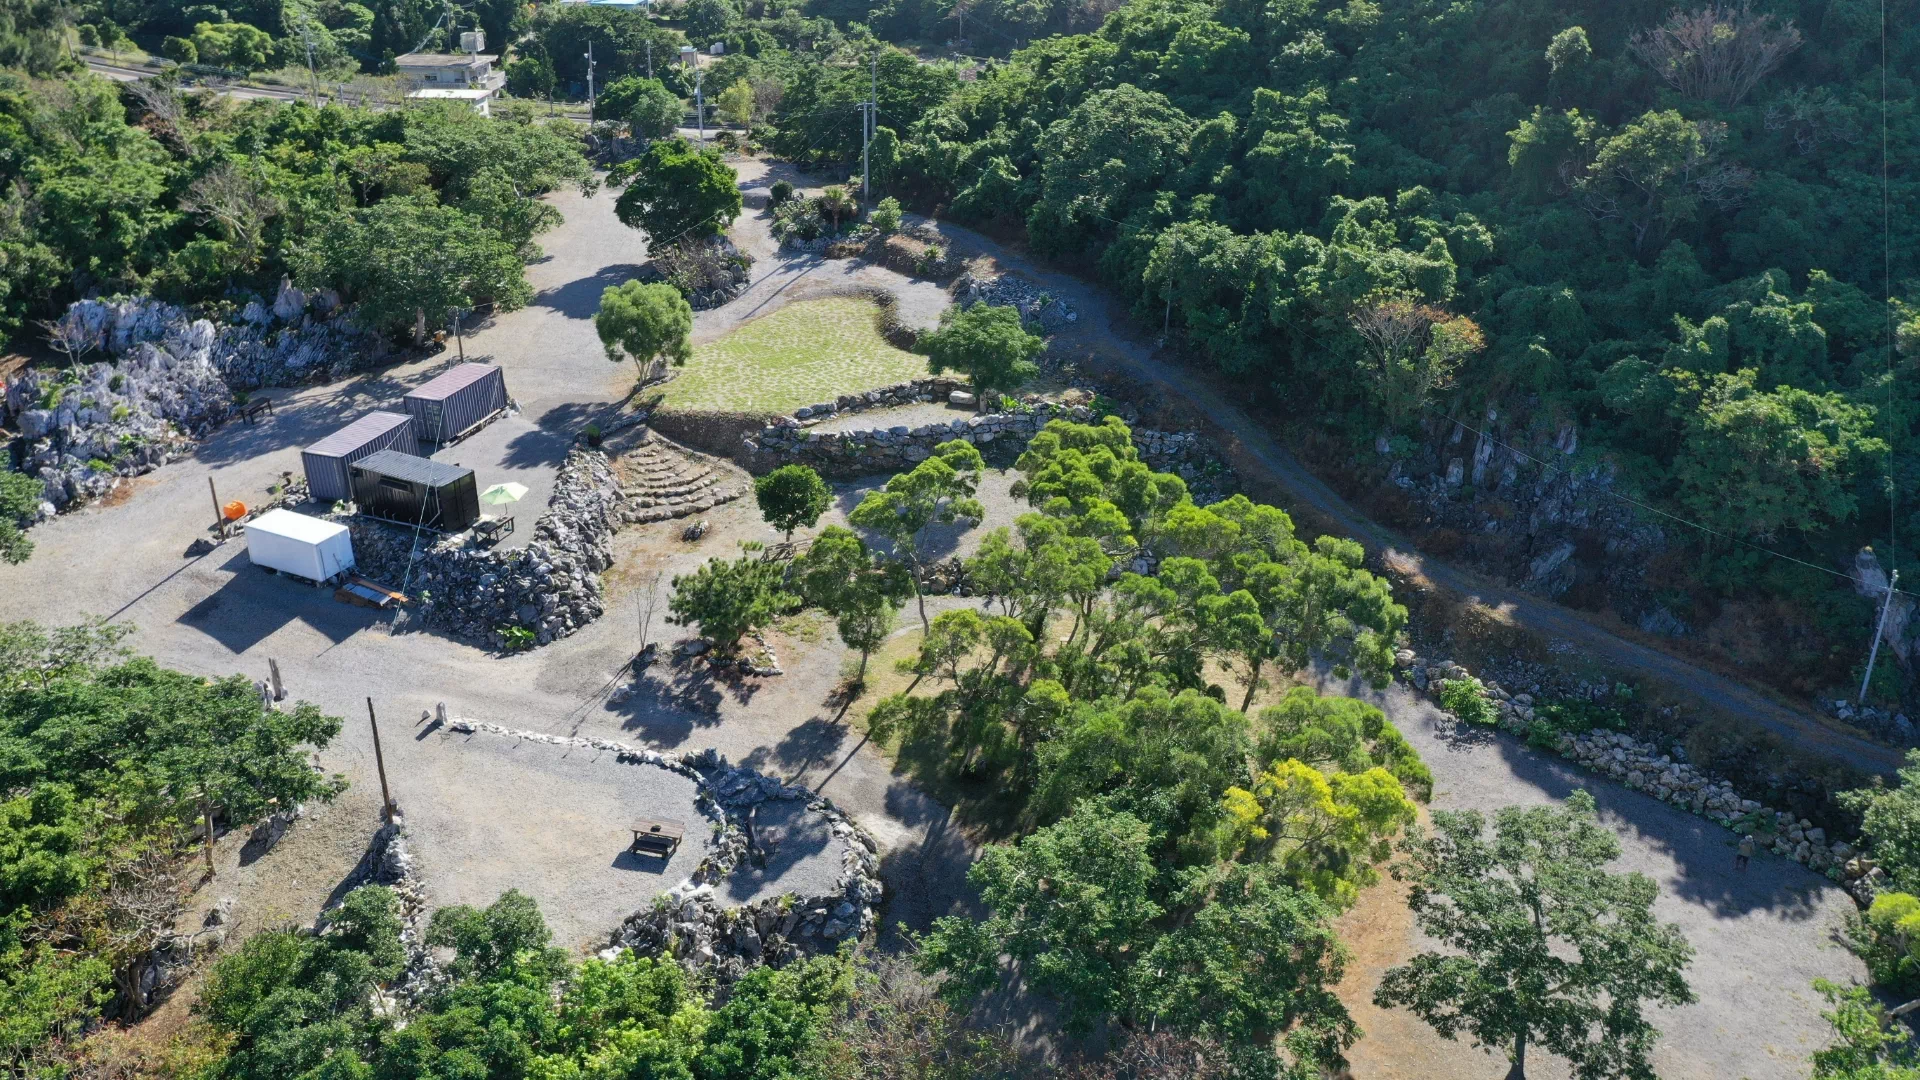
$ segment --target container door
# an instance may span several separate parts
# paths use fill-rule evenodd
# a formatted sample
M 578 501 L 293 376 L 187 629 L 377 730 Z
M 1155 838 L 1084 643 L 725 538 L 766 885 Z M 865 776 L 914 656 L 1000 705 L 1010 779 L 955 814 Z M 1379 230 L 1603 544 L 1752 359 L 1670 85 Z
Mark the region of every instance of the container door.
M 438 444 L 447 434 L 443 430 L 445 400 L 431 400 L 424 403 L 424 409 L 421 417 L 423 428 L 422 437 L 426 441 Z

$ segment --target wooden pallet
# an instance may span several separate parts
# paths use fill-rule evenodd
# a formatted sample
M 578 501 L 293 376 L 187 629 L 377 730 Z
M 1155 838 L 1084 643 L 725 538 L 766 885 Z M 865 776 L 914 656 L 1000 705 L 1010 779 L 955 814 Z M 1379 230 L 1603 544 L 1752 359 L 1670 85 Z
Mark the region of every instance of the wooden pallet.
M 354 576 L 335 590 L 334 597 L 338 601 L 384 610 L 397 604 L 403 604 L 408 600 L 403 594 L 362 577 Z

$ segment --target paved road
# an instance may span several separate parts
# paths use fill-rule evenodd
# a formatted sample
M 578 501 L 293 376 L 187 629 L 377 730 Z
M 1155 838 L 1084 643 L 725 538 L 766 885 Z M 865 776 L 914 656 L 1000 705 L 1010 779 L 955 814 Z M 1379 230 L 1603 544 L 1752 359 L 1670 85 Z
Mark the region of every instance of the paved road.
M 1604 662 L 1688 694 L 1714 708 L 1740 716 L 1787 739 L 1792 745 L 1827 754 L 1877 772 L 1891 772 L 1904 762 L 1902 752 L 1843 730 L 1807 711 L 1782 702 L 1754 687 L 1620 636 L 1566 607 L 1491 581 L 1471 571 L 1418 553 L 1405 538 L 1369 519 L 1309 471 L 1221 387 L 1188 368 L 1162 359 L 1155 350 L 1120 331 L 1122 311 L 1105 292 L 1073 276 L 1044 269 L 970 230 L 942 223 L 938 227 L 960 253 L 989 255 L 1004 268 L 1014 270 L 1071 303 L 1081 315 L 1075 328 L 1060 336 L 1060 342 L 1087 367 L 1104 367 L 1145 383 L 1187 403 L 1210 422 L 1231 460 L 1245 472 L 1252 466 L 1304 504 L 1375 550 L 1390 567 L 1500 611 L 1504 617 L 1537 633 L 1570 642 Z

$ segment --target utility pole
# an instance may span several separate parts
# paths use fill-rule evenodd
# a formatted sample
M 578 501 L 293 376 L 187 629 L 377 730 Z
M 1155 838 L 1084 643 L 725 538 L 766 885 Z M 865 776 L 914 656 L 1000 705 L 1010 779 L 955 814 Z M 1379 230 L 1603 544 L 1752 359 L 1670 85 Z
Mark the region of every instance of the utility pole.
M 310 34 L 310 23 L 304 16 L 301 23 L 302 37 L 306 52 L 312 90 L 313 102 L 317 109 L 320 105 L 320 96 L 314 59 L 313 47 Z
M 705 138 L 704 131 L 703 81 L 704 69 L 700 64 L 697 52 L 694 58 L 694 64 L 696 68 L 696 121 L 698 126 L 700 147 L 704 149 Z
M 595 63 L 593 59 L 593 42 L 589 40 L 587 51 L 584 55 L 587 61 L 587 80 L 589 95 L 589 104 L 590 110 L 589 123 L 592 123 L 592 114 L 595 103 L 594 82 L 594 71 Z
M 1890 571 L 1890 577 L 1885 597 L 1873 640 L 1868 661 L 1856 703 L 1863 703 L 1866 695 L 1877 657 L 1898 578 L 1898 569 Z
M 383 801 L 383 820 L 391 823 L 395 816 L 395 809 L 389 790 L 380 739 L 372 699 L 367 697 L 367 704 L 370 726 L 372 733 L 376 758 L 376 765 L 382 789 Z
M 862 200 L 864 205 L 871 206 L 869 149 L 872 136 L 877 126 L 877 69 L 878 51 L 877 46 L 871 59 L 870 80 L 870 96 L 863 109 Z
M 653 67 L 651 57 L 651 40 L 646 41 L 646 54 L 647 76 L 650 80 L 654 78 Z

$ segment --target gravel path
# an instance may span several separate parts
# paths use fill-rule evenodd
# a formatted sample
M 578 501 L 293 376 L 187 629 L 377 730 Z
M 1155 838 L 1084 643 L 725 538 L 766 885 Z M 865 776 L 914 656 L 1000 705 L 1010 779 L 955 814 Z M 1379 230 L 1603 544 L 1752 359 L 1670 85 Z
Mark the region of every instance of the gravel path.
M 838 432 L 871 429 L 883 429 L 896 426 L 918 427 L 924 425 L 965 420 L 976 414 L 972 408 L 951 406 L 943 403 L 927 403 L 833 415 L 819 423 L 812 429 L 821 432 Z

